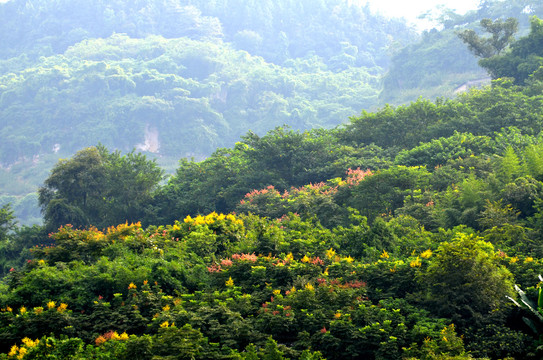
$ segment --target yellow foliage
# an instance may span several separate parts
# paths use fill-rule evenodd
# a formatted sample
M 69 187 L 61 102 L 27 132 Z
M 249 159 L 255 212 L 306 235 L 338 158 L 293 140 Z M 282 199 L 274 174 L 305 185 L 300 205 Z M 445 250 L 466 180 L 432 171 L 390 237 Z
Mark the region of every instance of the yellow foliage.
M 38 339 L 34 340 L 31 339 L 27 337 L 26 337 L 21 340 L 26 347 L 29 348 L 33 348 L 33 347 L 38 345 L 40 342 Z
M 227 214 L 229 215 L 226 215 L 226 219 L 237 225 L 243 226 L 244 224 L 242 220 L 241 219 L 237 219 L 235 215 L 231 214 Z
M 325 252 L 328 259 L 332 259 L 335 258 L 336 252 L 333 248 L 331 248 Z
M 33 309 L 35 314 L 38 315 L 40 315 L 43 311 L 44 310 L 43 307 L 34 307 L 34 309 Z
M 243 220 L 237 219 L 235 215 L 231 214 L 225 215 L 221 213 L 217 214 L 215 211 L 205 216 L 199 215 L 195 218 L 188 216 L 184 219 L 184 223 L 192 225 L 211 225 L 219 221 L 227 220 L 234 224 L 238 225 L 243 226 Z M 175 230 L 175 224 L 174 227 Z
M 28 350 L 26 348 L 22 347 L 19 350 L 19 355 L 16 357 L 19 359 L 23 359 Z
M 410 267 L 415 268 L 415 267 L 419 267 L 421 266 L 421 262 L 419 257 L 416 258 L 416 259 L 410 262 Z
M 13 356 L 17 354 L 19 350 L 19 347 L 17 345 L 13 345 L 11 348 L 9 354 L 8 352 L 8 356 Z
M 432 251 L 429 249 L 421 253 L 420 257 L 427 259 L 431 257 L 432 255 Z
M 194 219 L 192 224 L 195 225 L 202 225 L 206 223 L 206 221 L 204 217 L 200 215 L 199 215 Z

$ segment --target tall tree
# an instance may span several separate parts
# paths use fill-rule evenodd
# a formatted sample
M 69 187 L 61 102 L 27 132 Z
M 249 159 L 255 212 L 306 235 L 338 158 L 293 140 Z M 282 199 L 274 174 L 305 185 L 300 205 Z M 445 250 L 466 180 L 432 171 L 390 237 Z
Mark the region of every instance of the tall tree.
M 513 35 L 518 31 L 518 20 L 514 18 L 509 18 L 505 21 L 501 19 L 493 21 L 491 19 L 485 18 L 480 21 L 481 27 L 491 36 L 487 37 L 480 37 L 475 31 L 470 29 L 459 33 L 458 35 L 462 41 L 468 45 L 469 50 L 473 52 L 477 56 L 483 58 L 488 58 L 496 55 L 500 55 L 514 40 Z
M 147 160 L 145 156 L 132 152 L 126 155 L 121 155 L 119 151 L 111 153 L 103 146 L 85 148 L 77 153 L 71 159 L 59 161 L 45 181 L 44 186 L 39 189 L 39 201 L 47 227 L 52 230 L 67 223 L 77 226 L 85 226 L 92 225 L 103 227 L 124 222 L 134 222 L 140 220 L 143 215 L 143 206 L 162 178 L 163 172 L 154 161 Z
M 521 85 L 533 75 L 536 80 L 541 80 L 542 76 L 543 62 L 543 20 L 534 16 L 531 20 L 531 26 L 530 33 L 526 36 L 511 44 L 511 51 L 487 58 L 480 59 L 479 63 L 494 79 L 504 77 L 510 77 L 515 79 L 515 83 Z
M 521 174 L 522 168 L 520 160 L 512 146 L 508 146 L 505 151 L 502 157 L 498 161 L 496 173 L 497 177 L 505 184 L 512 182 L 517 177 Z
M 16 228 L 16 223 L 14 214 L 10 204 L 6 204 L 0 208 L 0 243 L 8 239 L 8 234 Z

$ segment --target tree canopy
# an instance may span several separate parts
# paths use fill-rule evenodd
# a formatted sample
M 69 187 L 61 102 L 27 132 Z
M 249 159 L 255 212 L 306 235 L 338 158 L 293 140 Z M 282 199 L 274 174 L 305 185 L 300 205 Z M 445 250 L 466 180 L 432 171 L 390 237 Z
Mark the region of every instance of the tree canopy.
M 56 229 L 63 224 L 70 224 L 77 227 L 93 225 L 101 228 L 124 222 L 139 222 L 144 214 L 142 207 L 150 198 L 163 176 L 163 172 L 154 161 L 147 160 L 145 155 L 133 152 L 123 155 L 118 151 L 111 153 L 103 146 L 83 149 L 76 153 L 72 159 L 59 161 L 39 191 L 39 200 L 47 227 L 51 229 Z
M 543 20 L 534 16 L 531 20 L 531 24 L 530 33 L 512 44 L 510 52 L 481 60 L 480 65 L 486 69 L 493 78 L 508 77 L 514 78 L 516 84 L 522 84 L 526 81 L 535 78 L 541 77 L 541 69 L 543 65 L 543 53 L 541 49 L 541 45 L 543 38 Z
M 504 21 L 500 19 L 493 21 L 490 19 L 482 19 L 480 23 L 481 27 L 491 36 L 485 38 L 479 37 L 474 30 L 469 29 L 459 33 L 458 35 L 462 41 L 468 45 L 469 50 L 475 54 L 478 57 L 485 59 L 496 55 L 500 55 L 514 40 L 513 36 L 518 31 L 518 20 L 514 18 L 510 18 Z
M 47 108 L 80 151 L 58 162 L 46 176 L 38 197 L 45 219 L 44 226 L 18 226 L 10 204 L 0 207 L 0 360 L 25 359 L 295 359 L 456 360 L 543 359 L 543 276 L 543 82 L 537 69 L 527 82 L 505 77 L 451 99 L 421 100 L 364 112 L 331 129 L 279 126 L 264 132 L 265 119 L 327 117 L 339 109 L 322 101 L 315 113 L 299 93 L 316 91 L 307 84 L 318 83 L 326 98 L 343 97 L 341 88 L 323 78 L 368 80 L 368 71 L 355 68 L 359 57 L 353 42 L 341 41 L 341 54 L 327 58 L 321 53 L 285 61 L 280 65 L 225 43 L 232 33 L 238 47 L 255 48 L 275 37 L 267 31 L 276 28 L 275 21 L 297 6 L 307 15 L 327 19 L 317 11 L 333 4 L 336 17 L 349 2 L 242 2 L 239 8 L 269 14 L 270 23 L 254 23 L 245 19 L 245 13 L 229 13 L 226 2 L 186 3 L 171 1 L 102 4 L 95 8 L 114 15 L 109 21 L 134 32 L 130 35 L 111 35 L 76 43 L 59 54 L 37 59 L 50 67 L 6 75 L 13 90 L 1 92 L 0 102 L 31 129 L 31 112 L 20 100 L 30 97 Z M 139 118 L 146 136 L 139 149 L 126 152 L 80 141 L 106 129 L 116 138 L 114 127 L 90 121 L 82 134 L 71 128 L 69 120 L 55 112 L 55 98 L 46 94 L 51 88 L 68 97 L 65 86 L 75 83 L 90 102 L 66 109 L 84 114 L 116 114 L 125 121 L 118 126 L 133 129 Z M 187 120 L 177 125 L 208 149 L 233 126 L 226 118 L 264 119 L 260 131 L 246 129 L 235 144 L 214 150 L 207 159 L 181 157 L 174 175 L 166 179 L 157 161 L 167 149 L 191 148 L 172 131 L 165 134 L 173 141 L 164 143 L 162 125 L 181 119 L 196 108 L 203 133 L 195 131 Z M 539 19 L 531 19 L 536 29 L 487 61 L 510 57 L 522 44 L 531 43 L 529 57 L 543 47 L 535 41 Z M 484 1 L 477 12 L 495 20 L 495 1 Z M 45 15 L 51 5 L 60 10 L 69 2 L 35 2 Z M 280 42 L 276 60 L 296 50 Z M 138 38 L 134 34 L 146 28 L 164 35 Z M 45 135 L 34 146 L 51 145 L 57 138 Z M 108 100 L 112 93 L 123 95 L 105 106 L 95 94 Z M 137 13 L 135 24 L 121 16 L 120 5 L 127 14 Z M 48 24 L 71 29 L 70 19 Z M 237 103 L 239 112 L 229 113 L 227 102 Z M 161 14 L 171 17 L 165 24 L 153 20 Z M 525 1 L 515 0 L 509 5 L 516 11 Z M 449 25 L 475 16 L 448 19 Z M 15 163 L 3 169 L 18 175 Z M 231 64 L 251 64 L 245 72 Z M 30 42 L 10 47 L 16 53 Z M 287 31 L 278 38 L 294 41 Z M 30 5 L 19 10 L 34 13 Z M 9 141 L 26 141 L 14 135 Z M 195 39 L 174 37 L 182 33 Z

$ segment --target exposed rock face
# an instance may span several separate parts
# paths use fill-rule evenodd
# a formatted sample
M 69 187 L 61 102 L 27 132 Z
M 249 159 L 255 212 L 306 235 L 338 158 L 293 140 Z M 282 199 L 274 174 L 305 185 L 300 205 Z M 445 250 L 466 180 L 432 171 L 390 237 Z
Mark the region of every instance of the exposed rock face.
M 144 138 L 144 143 L 137 144 L 136 147 L 137 150 L 149 152 L 154 153 L 159 153 L 160 143 L 158 137 L 159 135 L 158 130 L 154 127 L 152 127 L 147 124 L 145 129 Z

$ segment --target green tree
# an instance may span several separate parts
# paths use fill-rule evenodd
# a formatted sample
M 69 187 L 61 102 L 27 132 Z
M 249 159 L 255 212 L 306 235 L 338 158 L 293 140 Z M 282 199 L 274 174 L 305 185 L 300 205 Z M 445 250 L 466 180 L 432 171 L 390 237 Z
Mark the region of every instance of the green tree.
M 466 30 L 458 34 L 461 40 L 468 45 L 469 50 L 473 52 L 477 56 L 483 58 L 488 58 L 496 55 L 500 55 L 514 40 L 513 35 L 518 31 L 518 20 L 514 18 L 509 18 L 505 21 L 501 19 L 493 21 L 491 19 L 485 18 L 480 21 L 480 25 L 486 32 L 490 34 L 490 37 L 482 38 L 473 30 Z
M 492 78 L 510 77 L 514 78 L 516 84 L 523 84 L 533 74 L 543 66 L 543 47 L 541 44 L 543 37 L 543 20 L 534 16 L 531 20 L 531 29 L 529 34 L 515 42 L 511 46 L 511 51 L 487 58 L 481 59 L 479 64 L 488 71 Z
M 510 204 L 504 205 L 501 198 L 499 201 L 491 201 L 487 200 L 484 211 L 481 212 L 477 221 L 483 229 L 489 229 L 495 227 L 499 227 L 504 226 L 509 224 L 514 226 L 517 222 L 517 219 L 520 214 L 519 212 L 516 212 Z
M 8 234 L 13 231 L 16 227 L 16 222 L 14 214 L 10 204 L 5 204 L 0 209 L 0 244 L 8 239 Z
M 521 218 L 527 218 L 533 215 L 535 211 L 534 204 L 535 206 L 535 201 L 541 197 L 543 193 L 543 183 L 528 175 L 522 177 L 518 177 L 515 181 L 508 184 L 501 190 L 500 195 L 506 204 L 510 204 L 515 208 L 519 210 Z
M 163 170 L 159 168 L 155 161 L 148 160 L 145 155 L 133 151 L 123 155 L 118 151 L 110 153 L 105 147 L 99 146 L 98 148 L 104 161 L 106 176 L 106 182 L 103 194 L 105 201 L 102 218 L 102 223 L 118 224 L 126 221 L 131 222 L 135 222 L 142 219 L 144 209 L 163 177 Z
M 494 253 L 494 247 L 477 236 L 457 233 L 455 238 L 450 242 L 443 242 L 439 247 L 426 272 L 420 276 L 421 285 L 426 287 L 428 295 L 428 304 L 430 309 L 439 316 L 447 317 L 463 329 L 472 326 L 476 327 L 488 322 L 503 320 L 500 316 L 503 312 L 508 301 L 506 296 L 512 296 L 514 292 L 511 273 L 499 263 Z
M 523 154 L 524 160 L 524 165 L 528 174 L 532 177 L 539 180 L 543 179 L 543 144 L 531 144 L 527 146 L 524 150 Z
M 59 161 L 49 176 L 44 182 L 44 186 L 39 189 L 39 201 L 45 221 L 50 229 L 55 229 L 64 224 L 69 223 L 75 226 L 82 226 L 90 224 L 92 219 L 96 218 L 98 210 L 94 204 L 95 200 L 102 198 L 103 183 L 105 178 L 105 170 L 99 150 L 95 147 L 84 149 L 78 152 L 69 160 L 63 159 Z
M 277 343 L 270 335 L 265 345 L 261 350 L 261 359 L 264 360 L 282 360 L 284 359 L 283 354 L 283 352 L 279 350 Z
M 344 186 L 337 192 L 336 201 L 339 203 L 356 209 L 371 222 L 377 217 L 393 214 L 399 208 L 404 204 L 404 200 L 406 196 L 411 195 L 418 189 L 426 189 L 429 185 L 430 173 L 423 167 L 394 166 L 388 169 L 378 171 L 371 176 L 367 176 L 357 184 L 352 186 Z
M 498 178 L 503 184 L 507 184 L 511 182 L 517 178 L 522 173 L 522 168 L 520 160 L 512 146 L 508 146 L 505 151 L 502 157 L 498 161 L 498 167 L 496 173 Z
M 145 156 L 132 152 L 123 156 L 118 151 L 111 153 L 103 146 L 85 148 L 77 153 L 71 159 L 59 161 L 45 181 L 44 186 L 39 189 L 39 201 L 47 227 L 51 229 L 55 229 L 64 224 L 69 223 L 75 226 L 85 226 L 92 225 L 103 227 L 125 222 L 137 222 L 143 217 L 144 207 L 146 203 L 162 178 L 163 172 L 154 161 L 147 160 Z
M 182 328 L 178 328 L 173 325 L 170 327 L 166 327 L 160 328 L 153 345 L 154 358 L 159 359 L 194 359 L 196 358 L 201 359 L 205 358 L 204 353 L 208 345 L 207 338 L 203 337 L 202 333 L 198 330 L 192 328 L 189 324 L 185 324 Z

